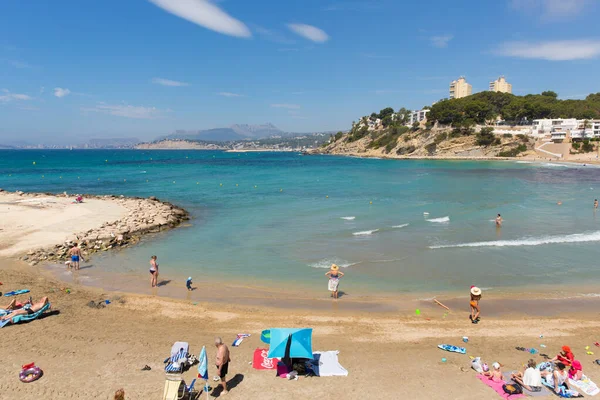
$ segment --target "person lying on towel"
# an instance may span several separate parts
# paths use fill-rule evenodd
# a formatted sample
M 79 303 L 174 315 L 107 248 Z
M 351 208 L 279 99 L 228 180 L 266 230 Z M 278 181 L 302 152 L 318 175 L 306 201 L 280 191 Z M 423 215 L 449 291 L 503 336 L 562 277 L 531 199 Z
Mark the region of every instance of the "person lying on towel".
M 39 302 L 33 303 L 29 302 L 23 305 L 23 307 L 18 309 L 12 309 L 10 314 L 8 314 L 0 318 L 0 321 L 3 321 L 11 319 L 16 316 L 21 315 L 25 315 L 32 314 L 36 312 L 41 310 L 45 305 L 49 304 L 48 297 L 42 297 Z

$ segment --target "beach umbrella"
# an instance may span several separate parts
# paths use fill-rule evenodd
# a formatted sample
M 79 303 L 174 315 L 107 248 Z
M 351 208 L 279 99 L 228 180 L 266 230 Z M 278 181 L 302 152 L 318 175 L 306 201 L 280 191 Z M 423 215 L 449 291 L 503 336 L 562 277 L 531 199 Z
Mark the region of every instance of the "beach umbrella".
M 208 400 L 208 364 L 207 355 L 206 351 L 205 346 L 203 346 L 198 359 L 199 359 L 198 372 L 198 378 L 205 380 L 204 392 L 205 390 L 207 397 Z
M 271 332 L 270 345 L 268 355 L 269 358 L 304 358 L 311 359 L 313 358 L 312 349 L 312 328 L 290 329 L 292 328 L 273 328 L 269 331 Z

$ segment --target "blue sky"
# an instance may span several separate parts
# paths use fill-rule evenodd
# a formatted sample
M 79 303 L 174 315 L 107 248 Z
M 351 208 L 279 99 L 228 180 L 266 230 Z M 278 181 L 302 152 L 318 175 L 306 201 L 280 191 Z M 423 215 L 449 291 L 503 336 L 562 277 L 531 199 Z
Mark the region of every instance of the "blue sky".
M 596 28 L 600 12 L 599 0 L 430 0 L 426 2 L 406 2 L 395 0 L 254 0 L 57 0 L 53 1 L 3 0 L 0 4 L 0 144 L 16 138 L 36 142 L 136 136 L 146 140 L 180 129 L 204 129 L 240 123 L 260 124 L 268 121 L 287 131 L 300 132 L 345 129 L 360 116 L 389 106 L 419 108 L 447 96 L 449 82 L 463 74 L 476 91 L 486 90 L 488 82 L 504 74 L 517 95 L 554 89 L 562 98 L 578 98 L 600 90 L 600 31 Z

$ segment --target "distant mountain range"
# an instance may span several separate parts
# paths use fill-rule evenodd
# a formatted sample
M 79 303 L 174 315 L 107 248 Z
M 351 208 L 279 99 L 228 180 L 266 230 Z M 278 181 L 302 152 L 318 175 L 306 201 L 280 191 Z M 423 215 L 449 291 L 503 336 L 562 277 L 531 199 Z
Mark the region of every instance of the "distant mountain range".
M 193 131 L 179 130 L 170 135 L 159 138 L 158 140 L 171 139 L 176 139 L 198 141 L 225 141 L 248 140 L 266 138 L 274 136 L 281 136 L 286 134 L 271 123 L 267 123 L 260 125 L 237 124 L 224 128 L 219 128 Z

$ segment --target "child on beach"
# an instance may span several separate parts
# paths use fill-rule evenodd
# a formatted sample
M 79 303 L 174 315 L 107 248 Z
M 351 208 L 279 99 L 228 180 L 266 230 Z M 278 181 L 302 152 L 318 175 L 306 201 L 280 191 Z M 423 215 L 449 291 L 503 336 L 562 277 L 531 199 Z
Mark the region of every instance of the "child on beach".
M 192 277 L 188 277 L 188 279 L 186 281 L 186 287 L 188 291 L 192 291 L 193 289 L 191 285 L 192 285 Z
M 470 305 L 471 311 L 470 318 L 473 324 L 477 324 L 479 321 L 480 311 L 479 302 L 481 298 L 481 289 L 475 286 L 471 286 L 470 293 Z

